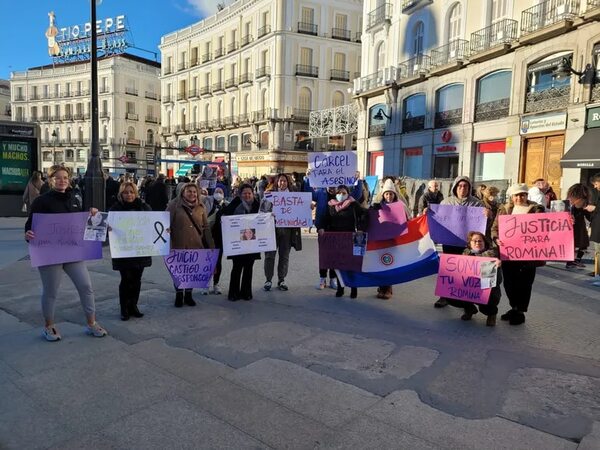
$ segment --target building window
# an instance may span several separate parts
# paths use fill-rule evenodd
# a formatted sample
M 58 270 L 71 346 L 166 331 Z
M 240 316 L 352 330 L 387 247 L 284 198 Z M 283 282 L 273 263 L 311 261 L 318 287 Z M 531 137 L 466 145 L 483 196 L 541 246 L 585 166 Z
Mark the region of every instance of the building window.
M 226 151 L 225 146 L 225 136 L 218 136 L 216 139 L 216 150 L 222 152 Z
M 419 21 L 414 25 L 413 38 L 413 56 L 415 56 L 423 54 L 423 50 L 424 30 L 425 29 L 423 21 Z
M 408 177 L 417 178 L 417 179 L 422 178 L 423 172 L 423 152 L 421 147 L 416 147 L 414 148 L 407 148 L 403 149 L 403 175 Z
M 345 101 L 343 92 L 339 91 L 335 91 L 333 94 L 332 101 L 332 107 L 339 107 L 344 105 Z
M 497 119 L 507 117 L 509 113 L 511 85 L 511 79 L 512 73 L 509 71 L 498 71 L 487 75 L 478 80 L 477 87 L 477 93 L 475 109 L 475 122 Z
M 489 0 L 490 4 L 490 23 L 492 24 L 497 22 L 507 17 L 508 15 L 508 0 Z
M 230 135 L 229 138 L 228 147 L 228 151 L 232 152 L 236 152 L 240 149 L 238 148 L 239 144 L 239 136 L 237 135 Z
M 373 106 L 369 111 L 369 137 L 385 136 L 386 132 L 387 119 L 384 114 L 390 115 L 386 104 L 381 103 Z
M 375 71 L 381 70 L 385 68 L 386 60 L 385 50 L 385 46 L 384 42 L 380 42 L 377 48 L 377 50 L 375 54 L 376 55 L 375 66 Z
M 435 126 L 437 128 L 441 128 L 462 123 L 463 103 L 463 98 L 464 86 L 461 84 L 453 84 L 440 88 L 436 94 L 436 103 Z
M 564 58 L 572 62 L 572 53 L 564 54 L 552 55 L 536 63 L 529 66 L 527 72 L 527 90 L 525 104 L 525 112 L 535 112 L 558 109 L 567 107 L 570 95 L 571 76 L 559 78 L 555 73 L 558 66 Z
M 207 150 L 212 150 L 213 146 L 213 138 L 211 137 L 206 137 L 203 139 L 203 143 L 202 147 Z
M 148 129 L 146 133 L 146 144 L 149 145 L 154 145 L 154 134 L 153 130 L 149 129 Z
M 505 149 L 505 140 L 499 140 L 501 141 L 482 142 L 477 144 L 478 149 L 476 158 L 475 181 L 492 180 L 504 179 Z
M 462 18 L 462 7 L 460 3 L 455 3 L 451 8 L 448 17 L 448 42 L 451 42 L 462 37 L 462 28 L 461 24 Z
M 266 149 L 270 148 L 269 147 L 269 131 L 265 130 L 264 130 L 260 132 L 260 140 L 261 148 Z
M 415 94 L 403 100 L 403 112 L 402 131 L 407 132 L 423 130 L 425 128 L 426 108 L 426 98 L 425 94 Z
M 242 145 L 241 150 L 244 151 L 250 151 L 251 149 L 252 143 L 251 145 L 252 134 L 250 133 L 244 133 L 242 136 Z

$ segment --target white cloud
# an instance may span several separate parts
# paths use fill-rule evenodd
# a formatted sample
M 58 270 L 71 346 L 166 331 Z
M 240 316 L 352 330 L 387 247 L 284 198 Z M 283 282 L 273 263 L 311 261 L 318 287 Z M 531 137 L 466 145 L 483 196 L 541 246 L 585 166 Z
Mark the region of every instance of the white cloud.
M 217 5 L 222 2 L 225 6 L 233 2 L 230 0 L 187 0 L 190 7 L 202 17 L 204 17 L 215 14 L 217 11 Z

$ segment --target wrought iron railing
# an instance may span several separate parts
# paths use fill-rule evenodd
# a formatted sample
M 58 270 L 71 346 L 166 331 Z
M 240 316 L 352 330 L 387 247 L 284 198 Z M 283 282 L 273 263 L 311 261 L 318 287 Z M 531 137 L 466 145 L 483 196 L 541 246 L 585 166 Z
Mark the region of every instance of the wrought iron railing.
M 138 95 L 138 91 L 136 88 L 132 87 L 125 87 L 125 93 L 130 95 L 134 95 L 136 96 Z
M 166 95 L 162 97 L 162 103 L 169 103 L 173 102 L 173 97 L 170 95 Z
M 258 38 L 260 38 L 271 32 L 271 28 L 270 25 L 264 25 L 263 27 L 259 28 L 257 34 Z
M 343 81 L 349 81 L 350 79 L 350 75 L 349 71 L 335 69 L 331 69 L 330 72 L 330 80 Z
M 318 77 L 318 68 L 317 66 L 307 65 L 297 64 L 296 67 L 296 75 L 303 76 L 314 77 Z
M 424 130 L 425 126 L 425 115 L 420 116 L 410 117 L 402 119 L 402 132 L 407 133 L 405 132 L 410 132 Z
M 237 116 L 228 116 L 223 119 L 223 123 L 225 127 L 233 127 L 238 125 L 238 120 Z
M 158 97 L 159 96 L 155 93 L 150 91 L 145 91 L 145 98 L 150 99 L 156 100 Z
M 197 89 L 190 89 L 188 92 L 188 98 L 195 98 L 199 96 L 199 90 Z
M 534 32 L 564 20 L 572 19 L 578 15 L 580 10 L 580 0 L 547 0 L 532 7 L 522 11 L 521 16 L 521 34 L 524 35 Z
M 208 53 L 203 54 L 201 58 L 202 63 L 204 63 L 210 61 L 212 58 L 212 53 L 208 52 Z
M 250 122 L 250 118 L 249 114 L 242 114 L 238 116 L 238 121 L 239 125 L 248 125 Z
M 226 89 L 229 88 L 237 87 L 238 83 L 238 81 L 236 77 L 232 77 L 234 78 L 230 78 L 225 81 L 225 87 Z
M 187 99 L 186 94 L 186 92 L 180 92 L 178 93 L 177 94 L 177 101 L 183 101 Z
M 198 65 L 199 64 L 199 60 L 197 56 L 196 57 L 192 57 L 190 60 L 190 67 L 194 67 Z
M 200 95 L 210 95 L 211 93 L 211 87 L 209 86 L 203 86 L 199 88 Z
M 158 123 L 158 118 L 153 116 L 146 116 L 145 118 L 145 122 L 150 123 Z
M 570 85 L 567 84 L 563 86 L 546 88 L 529 92 L 526 94 L 525 105 L 525 113 L 544 111 L 557 109 L 567 107 L 569 102 L 570 94 Z
M 166 126 L 161 128 L 161 134 L 164 135 L 168 135 L 172 134 L 171 127 Z
M 217 48 L 214 52 L 214 57 L 217 58 L 221 57 L 221 56 L 225 55 L 225 48 L 223 47 L 219 48 Z
M 221 91 L 225 90 L 224 89 L 224 84 L 222 81 L 218 81 L 218 82 L 213 83 L 212 87 L 212 91 L 213 93 Z
M 418 55 L 399 64 L 397 74 L 397 80 L 405 79 L 419 76 L 424 75 L 430 70 L 431 66 L 431 58 L 427 55 Z
M 435 115 L 435 128 L 441 128 L 462 123 L 463 108 L 458 108 L 458 109 L 436 112 Z
M 178 70 L 181 71 L 187 69 L 187 63 L 185 61 L 178 63 Z
M 198 124 L 198 129 L 201 131 L 207 131 L 211 129 L 209 121 L 200 121 Z
M 164 70 L 163 74 L 165 75 L 169 75 L 173 73 L 173 67 L 169 66 L 168 66 L 164 68 Z
M 378 25 L 391 21 L 392 13 L 392 3 L 386 3 L 379 6 L 370 12 L 368 13 L 367 22 L 367 29 L 370 29 Z
M 239 83 L 240 85 L 253 82 L 252 81 L 252 75 L 249 73 L 244 73 L 240 75 L 239 79 Z
M 349 41 L 351 40 L 351 31 L 346 29 L 337 28 L 333 28 L 332 31 L 331 37 L 334 39 Z
M 255 74 L 255 78 L 258 79 L 263 77 L 270 76 L 270 66 L 265 66 L 263 67 L 257 68 Z
M 372 137 L 385 136 L 386 126 L 386 124 L 373 124 L 369 126 L 369 137 Z
M 318 33 L 318 27 L 316 24 L 309 22 L 298 22 L 298 30 L 297 28 L 298 33 L 314 35 L 316 36 Z
M 430 51 L 431 61 L 431 66 L 436 67 L 464 60 L 468 57 L 469 49 L 469 41 L 461 39 L 456 39 L 443 46 L 438 47 Z
M 518 23 L 517 21 L 510 19 L 503 19 L 487 27 L 472 33 L 471 32 L 470 47 L 471 54 L 482 52 L 502 44 L 507 44 L 517 39 Z
M 236 51 L 239 47 L 239 43 L 236 41 L 231 43 L 228 46 L 228 53 L 230 53 Z
M 362 33 L 360 32 L 356 32 L 355 34 L 354 41 L 358 43 L 361 43 Z
M 250 34 L 246 34 L 248 35 L 243 36 L 241 40 L 241 47 L 243 47 L 249 44 L 253 41 L 253 36 Z
M 600 8 L 600 0 L 587 0 L 587 5 L 586 12 L 596 8 Z
M 311 110 L 309 109 L 293 108 L 293 118 L 297 120 L 308 121 L 310 116 Z
M 475 116 L 474 118 L 475 122 L 489 121 L 503 118 L 509 116 L 510 98 L 505 98 L 488 102 L 475 104 Z
M 596 102 L 600 101 L 600 84 L 594 84 L 591 90 L 591 101 Z

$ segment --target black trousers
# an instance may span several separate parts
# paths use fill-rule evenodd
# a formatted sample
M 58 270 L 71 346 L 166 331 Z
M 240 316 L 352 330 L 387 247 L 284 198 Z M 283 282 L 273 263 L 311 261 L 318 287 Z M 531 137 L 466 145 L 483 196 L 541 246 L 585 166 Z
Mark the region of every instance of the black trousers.
M 219 254 L 217 260 L 217 262 L 213 276 L 213 283 L 218 285 L 222 271 L 222 262 L 223 250 L 219 248 Z
M 232 259 L 233 265 L 230 278 L 228 297 L 233 299 L 248 298 L 252 298 L 252 282 L 254 259 L 233 257 Z
M 504 277 L 504 287 L 511 307 L 521 312 L 527 312 L 531 296 L 532 288 L 536 273 L 536 267 L 532 262 L 526 261 L 504 261 L 502 265 L 502 269 Z
M 144 268 L 130 268 L 128 269 L 120 269 L 121 281 L 119 285 L 119 293 L 120 303 L 123 305 L 137 305 L 141 287 L 141 280 Z
M 495 286 L 497 287 L 492 288 L 489 299 L 488 304 L 477 304 L 472 302 L 464 301 L 453 299 L 448 299 L 448 304 L 454 307 L 462 308 L 473 313 L 477 313 L 477 310 L 486 316 L 495 315 L 498 313 L 498 305 L 500 301 L 501 297 L 501 289 L 499 285 Z
M 327 277 L 327 273 L 329 270 L 329 277 L 330 279 L 334 279 L 338 277 L 333 269 L 319 269 L 319 274 L 321 278 L 325 278 Z

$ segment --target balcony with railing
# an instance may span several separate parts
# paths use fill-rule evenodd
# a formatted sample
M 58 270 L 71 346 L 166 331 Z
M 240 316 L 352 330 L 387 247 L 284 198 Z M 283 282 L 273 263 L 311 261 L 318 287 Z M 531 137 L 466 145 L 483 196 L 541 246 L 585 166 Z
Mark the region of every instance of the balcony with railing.
M 252 74 L 247 72 L 240 75 L 239 80 L 239 84 L 240 86 L 253 83 L 252 82 Z
M 454 125 L 462 124 L 463 108 L 457 108 L 457 109 L 435 112 L 435 118 L 434 122 L 435 124 L 435 128 L 442 128 Z
M 271 26 L 269 25 L 264 25 L 264 26 L 258 29 L 257 35 L 258 39 L 270 33 L 271 31 Z
M 480 103 L 475 105 L 475 114 L 474 118 L 475 122 L 480 122 L 500 119 L 503 118 L 508 117 L 509 113 L 510 102 L 510 98 L 505 98 L 503 99 L 496 100 L 488 102 Z
M 235 115 L 231 116 L 228 116 L 223 119 L 223 123 L 226 128 L 233 128 L 237 126 L 238 126 L 238 120 L 237 116 L 233 116 Z
M 422 116 L 407 117 L 402 120 L 402 132 L 404 133 L 411 132 L 420 131 L 425 129 L 425 121 L 426 115 L 420 115 Z
M 568 107 L 570 96 L 570 83 L 557 86 L 552 82 L 532 86 L 526 94 L 525 103 L 525 113 L 547 111 Z
M 162 97 L 162 103 L 166 104 L 170 103 L 173 103 L 174 100 L 172 96 L 170 95 L 166 95 Z
M 22 94 L 16 94 L 13 101 L 25 101 L 25 96 Z
M 190 60 L 190 67 L 194 67 L 198 65 L 199 64 L 199 60 L 197 56 L 196 57 L 192 57 Z
M 318 34 L 318 27 L 316 24 L 308 22 L 298 22 L 298 26 L 297 31 L 298 33 L 312 35 L 317 36 Z
M 199 97 L 199 90 L 196 88 L 192 89 L 191 88 L 188 92 L 188 98 L 190 98 L 190 99 Z
M 217 58 L 218 58 L 225 55 L 225 48 L 223 47 L 219 48 L 217 48 L 214 52 L 214 57 Z
M 138 114 L 130 112 L 127 112 L 126 114 L 126 118 L 127 120 L 131 120 L 138 121 L 139 119 L 139 118 Z
M 40 117 L 39 121 L 42 122 L 49 122 L 51 120 L 50 116 L 46 114 L 42 114 Z
M 296 66 L 296 70 L 295 74 L 298 76 L 302 76 L 318 78 L 318 68 L 317 66 L 307 65 L 297 64 Z
M 410 14 L 421 8 L 433 3 L 433 0 L 402 0 L 402 14 Z
M 212 120 L 212 129 L 214 130 L 223 129 L 224 127 L 224 123 L 222 118 L 217 118 Z
M 163 75 L 169 75 L 173 73 L 173 67 L 171 66 L 166 66 L 163 71 Z
M 554 30 L 554 34 L 560 34 L 562 27 L 571 26 L 566 23 L 571 22 L 579 15 L 580 9 L 580 0 L 546 0 L 521 12 L 521 33 L 522 41 L 525 36 L 547 28 L 559 24 L 558 30 Z
M 177 101 L 183 101 L 187 100 L 186 93 L 187 92 L 183 91 L 177 93 Z
M 30 100 L 37 100 L 41 99 L 41 95 L 36 93 L 34 93 L 30 95 Z
M 403 83 L 404 81 L 412 79 L 416 77 L 422 78 L 428 73 L 431 67 L 431 58 L 427 55 L 422 55 L 422 54 L 414 57 L 399 64 L 397 74 L 396 81 L 399 83 Z
M 67 113 L 63 115 L 61 119 L 63 121 L 73 121 L 73 114 L 71 113 Z
M 335 81 L 342 81 L 349 82 L 350 80 L 350 75 L 349 71 L 335 69 L 331 69 L 330 72 L 330 80 Z
M 271 72 L 271 70 L 270 66 L 266 66 L 256 69 L 255 74 L 255 79 L 259 79 L 265 77 L 269 77 Z
M 108 118 L 109 116 L 109 112 L 105 110 L 99 112 L 99 117 L 102 118 Z
M 201 58 L 202 63 L 205 63 L 211 60 L 212 58 L 212 53 L 208 52 L 208 53 L 203 54 Z
M 230 43 L 227 48 L 228 49 L 228 53 L 231 53 L 235 51 L 239 48 L 239 44 L 236 40 L 235 42 Z
M 215 93 L 223 92 L 225 89 L 224 84 L 222 81 L 218 81 L 212 84 L 212 92 Z
M 188 124 L 181 124 L 175 126 L 175 133 L 178 134 L 182 134 L 188 132 L 187 125 Z
M 432 69 L 450 64 L 454 64 L 462 62 L 467 59 L 469 52 L 469 41 L 460 39 L 456 39 L 443 46 L 435 48 L 430 51 Z
M 101 94 L 108 93 L 109 91 L 109 87 L 107 86 L 100 86 L 99 89 L 99 93 Z
M 138 95 L 138 91 L 136 88 L 132 87 L 125 87 L 125 93 L 131 95 L 137 96 Z
M 206 86 L 202 86 L 199 90 L 200 96 L 208 96 L 212 95 L 211 88 L 211 87 L 207 85 Z
M 199 131 L 209 131 L 211 128 L 209 121 L 199 121 L 198 124 Z
M 346 29 L 338 28 L 333 28 L 331 34 L 331 38 L 346 41 L 351 41 L 351 31 Z
M 155 100 L 157 100 L 158 96 L 158 94 L 154 92 L 150 91 L 145 91 L 145 98 Z
M 308 122 L 310 117 L 311 109 L 293 108 L 292 117 L 294 119 L 297 121 Z
M 83 112 L 78 112 L 73 115 L 73 119 L 77 121 L 78 120 L 84 120 L 85 116 Z
M 178 63 L 178 70 L 181 71 L 187 69 L 187 63 L 185 61 Z
M 258 110 L 253 112 L 253 116 L 252 118 L 253 122 L 263 122 L 277 117 L 277 110 L 272 109 L 268 108 L 263 108 L 265 109 Z
M 241 47 L 243 47 L 249 44 L 253 41 L 253 37 L 251 34 L 247 34 L 241 38 Z
M 517 39 L 518 27 L 518 22 L 511 19 L 503 19 L 487 27 L 472 33 L 470 41 L 470 59 L 474 61 L 481 59 L 475 55 L 486 53 L 494 49 L 501 51 L 506 51 L 511 42 Z M 494 52 L 490 57 L 497 56 Z
M 225 89 L 232 89 L 237 88 L 238 84 L 238 80 L 237 77 L 233 77 L 228 79 L 225 81 Z
M 391 23 L 392 11 L 392 3 L 386 3 L 379 6 L 367 14 L 367 30 L 369 30 L 380 25 L 387 24 Z
M 243 126 L 251 124 L 250 123 L 250 115 L 246 113 L 244 114 L 240 114 L 238 117 L 238 124 Z
M 154 116 L 147 116 L 149 115 L 145 116 L 145 122 L 148 123 L 158 123 L 158 118 Z
M 163 127 L 161 127 L 161 134 L 165 136 L 170 135 L 172 134 L 172 130 L 171 127 L 165 126 Z

